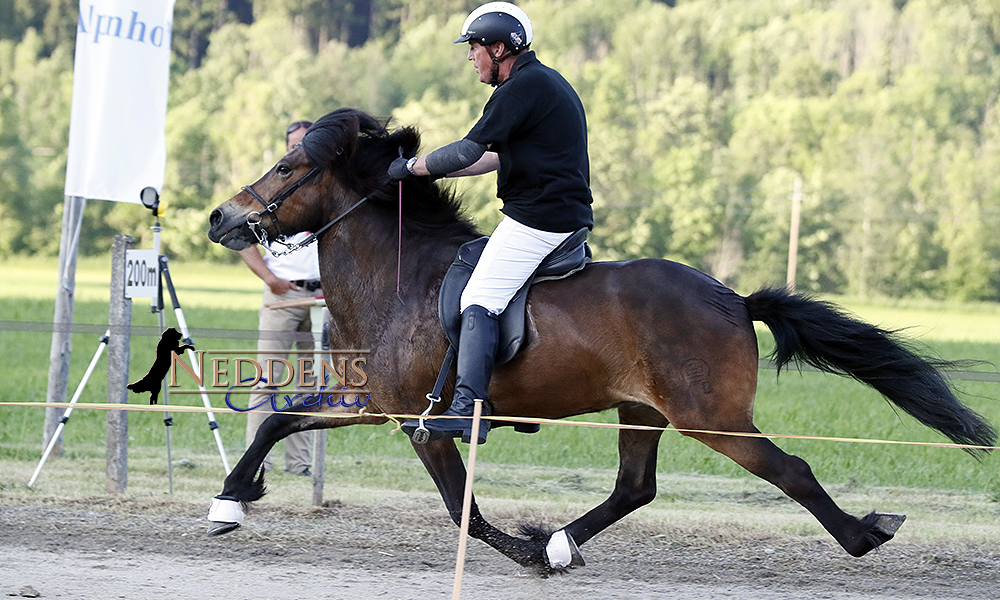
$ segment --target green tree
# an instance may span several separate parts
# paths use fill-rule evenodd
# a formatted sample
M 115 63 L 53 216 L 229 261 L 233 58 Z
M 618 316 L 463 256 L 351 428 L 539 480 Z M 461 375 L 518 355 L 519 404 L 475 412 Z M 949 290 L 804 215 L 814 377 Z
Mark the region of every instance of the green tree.
M 59 46 L 48 55 L 42 36 L 30 28 L 16 46 L 6 41 L 0 47 L 0 113 L 3 119 L 2 128 L 4 161 L 12 166 L 12 173 L 4 178 L 6 182 L 0 196 L 5 215 L 18 223 L 6 237 L 3 246 L 10 251 L 54 252 L 58 250 L 59 237 L 52 235 L 52 219 L 63 198 L 64 179 L 72 86 L 72 50 L 66 46 Z

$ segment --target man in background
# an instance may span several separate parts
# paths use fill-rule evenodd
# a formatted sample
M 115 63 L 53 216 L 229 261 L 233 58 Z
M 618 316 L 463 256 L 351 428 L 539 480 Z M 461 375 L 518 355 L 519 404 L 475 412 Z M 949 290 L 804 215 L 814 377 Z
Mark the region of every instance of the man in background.
M 321 293 L 317 246 L 313 244 L 286 255 L 275 256 L 267 249 L 254 245 L 240 251 L 241 256 L 251 271 L 265 283 L 259 316 L 258 363 L 264 365 L 267 359 L 288 359 L 288 354 L 294 343 L 299 351 L 312 351 L 314 346 L 309 305 L 274 309 L 268 307 L 277 302 L 315 297 Z M 310 432 L 298 432 L 285 438 L 285 471 L 297 475 L 310 476 Z M 247 414 L 246 444 L 249 448 L 262 422 L 270 415 L 270 402 L 272 391 L 264 391 L 268 385 L 262 381 L 254 387 L 262 391 L 250 394 L 249 406 L 261 406 Z M 312 123 L 308 121 L 296 121 L 286 129 L 286 153 L 299 143 Z M 285 377 L 282 363 L 276 361 L 273 375 L 279 382 Z M 287 243 L 302 242 L 308 235 L 308 231 L 288 237 Z M 269 454 L 264 461 L 264 470 L 271 470 L 273 465 Z M 275 401 L 279 408 L 285 404 L 283 399 Z

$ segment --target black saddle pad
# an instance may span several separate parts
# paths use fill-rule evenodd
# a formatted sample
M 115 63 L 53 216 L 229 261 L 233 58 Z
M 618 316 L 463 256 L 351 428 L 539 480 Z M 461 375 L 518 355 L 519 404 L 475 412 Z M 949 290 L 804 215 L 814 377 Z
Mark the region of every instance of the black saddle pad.
M 524 341 L 528 290 L 533 282 L 564 278 L 584 268 L 592 256 L 585 240 L 588 230 L 584 228 L 575 232 L 554 250 L 541 264 L 533 276 L 519 289 L 499 318 L 500 336 L 495 364 L 500 365 L 512 360 Z M 458 348 L 461 325 L 460 298 L 484 249 L 489 237 L 484 235 L 461 246 L 442 283 L 439 295 L 439 319 L 452 346 Z

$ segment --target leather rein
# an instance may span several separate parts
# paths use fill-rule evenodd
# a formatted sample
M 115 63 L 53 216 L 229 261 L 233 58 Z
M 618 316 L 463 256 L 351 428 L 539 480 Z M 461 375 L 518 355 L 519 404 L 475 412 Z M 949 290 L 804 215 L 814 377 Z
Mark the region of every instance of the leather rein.
M 317 231 L 311 234 L 301 242 L 289 244 L 285 241 L 286 237 L 282 232 L 280 224 L 276 214 L 277 209 L 296 191 L 309 180 L 320 172 L 321 168 L 317 166 L 313 168 L 302 177 L 280 192 L 269 203 L 249 185 L 241 187 L 264 207 L 264 211 L 252 211 L 247 216 L 247 223 L 248 227 L 260 244 L 275 256 L 283 256 L 305 247 L 317 240 L 319 235 L 338 222 L 363 203 L 368 200 L 367 196 L 363 197 L 341 214 L 333 219 Z M 267 234 L 261 224 L 264 215 L 268 216 L 272 221 L 278 233 L 274 242 L 284 246 L 288 249 L 280 253 L 271 249 Z

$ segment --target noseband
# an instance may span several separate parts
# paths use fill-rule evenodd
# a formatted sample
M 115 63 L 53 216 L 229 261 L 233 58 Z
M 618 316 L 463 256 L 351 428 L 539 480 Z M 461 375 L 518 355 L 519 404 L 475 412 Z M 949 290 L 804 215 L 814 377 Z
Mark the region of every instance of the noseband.
M 367 200 L 367 196 L 362 198 L 340 215 L 315 232 L 311 234 L 301 242 L 289 244 L 285 242 L 286 237 L 282 232 L 276 211 L 284 202 L 289 197 L 310 179 L 322 171 L 317 165 L 288 187 L 277 194 L 269 203 L 249 185 L 243 186 L 243 189 L 264 206 L 264 211 L 253 211 L 247 215 L 247 226 L 261 245 L 275 256 L 283 256 L 309 245 L 316 240 L 318 236 Z M 287 251 L 279 252 L 271 249 L 267 234 L 261 224 L 264 215 L 268 215 L 272 221 L 278 233 L 274 241 L 286 247 Z

